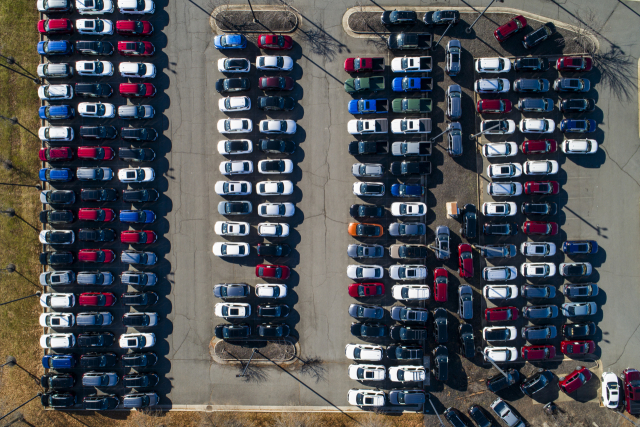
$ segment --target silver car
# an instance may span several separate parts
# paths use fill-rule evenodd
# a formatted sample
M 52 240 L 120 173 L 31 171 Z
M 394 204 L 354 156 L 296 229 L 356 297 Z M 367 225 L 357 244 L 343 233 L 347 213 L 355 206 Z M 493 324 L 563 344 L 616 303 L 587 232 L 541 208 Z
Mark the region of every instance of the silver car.
M 534 326 L 528 326 L 522 327 L 521 332 L 522 337 L 527 340 L 531 341 L 549 339 L 554 339 L 557 335 L 557 330 L 555 326 L 551 325 L 542 325 L 538 326 L 536 325 Z
M 457 76 L 461 69 L 461 44 L 459 40 L 450 40 L 446 47 L 446 61 L 445 70 L 448 75 L 452 77 Z
M 382 164 L 362 163 L 355 163 L 352 167 L 352 174 L 357 177 L 361 177 L 365 178 L 370 177 L 379 177 L 383 176 L 384 172 L 384 168 Z
M 446 226 L 438 226 L 436 230 L 435 247 L 438 249 L 435 252 L 437 258 L 442 260 L 446 260 L 450 258 L 450 229 Z
M 473 293 L 472 288 L 468 285 L 460 285 L 458 288 L 459 304 L 458 311 L 458 315 L 463 319 L 472 319 L 473 315 L 473 308 L 472 297 Z
M 562 304 L 562 314 L 567 317 L 573 317 L 594 315 L 597 311 L 597 307 L 596 303 L 592 302 L 586 302 L 584 303 L 568 303 Z
M 354 244 L 349 244 L 347 251 L 348 256 L 352 258 L 381 258 L 384 254 L 384 247 L 380 245 Z
M 462 91 L 460 85 L 455 85 L 449 85 L 447 92 L 447 108 L 446 115 L 448 119 L 453 120 L 457 120 L 461 118 L 462 110 L 461 106 L 462 100 Z

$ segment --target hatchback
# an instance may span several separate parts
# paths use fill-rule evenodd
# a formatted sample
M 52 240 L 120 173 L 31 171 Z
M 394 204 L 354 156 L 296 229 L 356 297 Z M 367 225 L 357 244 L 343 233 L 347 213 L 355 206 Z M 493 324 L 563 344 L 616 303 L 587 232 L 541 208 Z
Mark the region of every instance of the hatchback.
M 556 63 L 556 67 L 558 71 L 590 71 L 592 68 L 592 58 L 588 57 L 568 57 L 564 56 L 557 59 Z
M 587 368 L 583 367 L 577 367 L 574 371 L 558 382 L 558 386 L 560 390 L 567 394 L 573 393 L 574 392 L 581 387 L 592 378 L 592 374 Z
M 478 101 L 476 109 L 478 113 L 485 114 L 490 113 L 505 114 L 511 112 L 512 106 L 511 100 L 503 99 L 483 99 Z
M 81 208 L 78 212 L 78 219 L 88 221 L 109 222 L 115 220 L 115 213 L 112 209 L 104 208 Z
M 72 119 L 75 115 L 75 110 L 71 106 L 65 105 L 60 105 L 58 106 L 41 106 L 38 111 L 39 117 L 44 120 L 65 120 Z
M 148 21 L 126 20 L 120 20 L 116 22 L 116 33 L 120 35 L 129 36 L 150 36 L 153 32 L 153 28 L 152 24 Z
M 559 190 L 559 183 L 556 181 L 529 181 L 524 183 L 524 194 L 536 194 L 545 195 L 558 194 Z
M 118 41 L 117 48 L 119 53 L 124 56 L 152 56 L 155 51 L 155 47 L 151 42 L 143 41 Z
M 597 127 L 595 120 L 591 119 L 563 119 L 560 123 L 560 131 L 568 133 L 591 133 L 596 131 Z
M 561 341 L 561 352 L 566 355 L 572 356 L 590 354 L 595 352 L 595 342 L 592 340 L 580 340 L 576 341 Z
M 525 394 L 531 397 L 533 395 L 539 392 L 552 383 L 554 377 L 553 373 L 547 370 L 543 370 L 537 373 L 533 376 L 529 378 L 524 382 L 520 386 L 521 391 Z
M 41 55 L 48 55 L 52 56 L 57 55 L 71 55 L 74 50 L 72 43 L 66 40 L 59 41 L 40 41 L 37 46 L 37 52 Z
M 156 89 L 154 85 L 150 83 L 121 83 L 119 86 L 120 95 L 124 97 L 153 97 L 156 93 Z
M 485 309 L 485 319 L 487 322 L 506 321 L 516 320 L 518 317 L 518 309 L 515 307 L 496 307 Z
M 494 36 L 498 42 L 502 42 L 506 40 L 519 31 L 523 28 L 527 26 L 527 21 L 525 17 L 519 15 L 499 27 L 494 31 Z
M 543 24 L 541 27 L 534 31 L 528 34 L 523 38 L 522 43 L 525 49 L 530 49 L 536 46 L 541 43 L 547 39 L 553 34 L 553 30 L 549 27 Z
M 591 85 L 589 79 L 575 78 L 559 78 L 554 81 L 553 87 L 555 91 L 560 92 L 587 92 L 591 89 Z
M 264 34 L 258 35 L 257 43 L 259 48 L 267 50 L 290 50 L 293 46 L 293 41 L 291 37 L 286 35 Z
M 557 150 L 557 144 L 555 140 L 551 139 L 544 139 L 542 140 L 528 140 L 522 143 L 521 149 L 524 154 L 541 154 L 552 153 Z

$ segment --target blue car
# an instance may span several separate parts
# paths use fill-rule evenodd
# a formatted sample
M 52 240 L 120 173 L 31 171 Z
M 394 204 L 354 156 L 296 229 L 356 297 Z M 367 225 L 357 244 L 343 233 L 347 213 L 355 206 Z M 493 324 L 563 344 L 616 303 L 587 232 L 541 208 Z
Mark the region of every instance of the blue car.
M 76 360 L 73 354 L 50 354 L 42 357 L 42 364 L 45 369 L 69 369 L 74 368 L 76 364 Z
M 588 240 L 583 241 L 565 241 L 562 246 L 562 251 L 566 254 L 570 255 L 585 254 L 593 254 L 598 252 L 598 246 L 597 242 Z
M 66 168 L 44 168 L 39 170 L 39 179 L 44 182 L 68 182 L 73 180 L 74 174 L 70 169 Z
M 44 120 L 58 120 L 71 119 L 74 117 L 75 113 L 74 109 L 70 106 L 66 105 L 56 105 L 52 106 L 40 106 L 38 113 L 40 118 Z
M 418 197 L 424 195 L 424 187 L 420 185 L 414 184 L 393 184 L 391 188 L 391 192 L 392 196 L 399 197 Z
M 565 119 L 560 122 L 560 128 L 561 132 L 582 133 L 590 133 L 595 132 L 596 128 L 596 122 L 591 119 Z
M 247 40 L 245 36 L 240 34 L 229 34 L 227 35 L 216 36 L 214 39 L 214 44 L 216 48 L 220 50 L 231 49 L 242 49 L 246 48 L 247 44 Z
M 134 211 L 130 210 L 121 210 L 119 216 L 121 222 L 130 223 L 152 223 L 155 221 L 156 217 L 153 211 L 149 210 L 138 210 Z
M 70 55 L 74 52 L 73 44 L 65 40 L 59 41 L 43 41 L 39 42 L 37 46 L 37 50 L 40 55 Z
M 395 92 L 427 92 L 432 90 L 432 84 L 433 86 L 432 78 L 428 77 L 398 77 L 393 79 L 392 84 L 392 90 Z

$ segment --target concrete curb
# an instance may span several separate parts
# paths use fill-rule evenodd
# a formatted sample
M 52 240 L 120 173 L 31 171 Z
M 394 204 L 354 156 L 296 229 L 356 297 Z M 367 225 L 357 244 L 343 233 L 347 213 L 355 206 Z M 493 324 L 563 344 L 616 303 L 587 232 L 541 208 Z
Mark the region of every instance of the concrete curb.
M 301 354 L 299 342 L 294 342 L 288 338 L 283 339 L 294 347 L 295 353 L 290 359 L 279 361 L 264 360 L 252 359 L 251 364 L 263 366 L 272 366 L 274 363 L 280 366 L 289 366 L 296 362 L 296 358 Z M 209 345 L 211 358 L 216 363 L 224 365 L 239 365 L 244 362 L 248 362 L 248 359 L 232 360 L 227 360 L 217 357 L 215 350 L 215 346 L 224 340 L 213 338 Z
M 231 8 L 224 6 L 219 6 L 213 10 L 209 19 L 210 25 L 214 32 L 219 35 L 229 33 L 232 31 L 226 31 L 217 26 L 217 22 L 214 18 L 224 9 L 226 11 L 247 11 L 251 10 L 247 5 L 235 5 Z M 292 33 L 297 30 L 301 19 L 298 12 L 286 7 L 256 5 L 252 7 L 254 11 L 287 11 L 293 14 L 296 18 L 296 22 L 293 28 L 287 31 L 279 31 L 275 33 Z M 267 33 L 269 31 L 263 30 L 259 31 L 245 31 L 242 33 L 253 34 Z

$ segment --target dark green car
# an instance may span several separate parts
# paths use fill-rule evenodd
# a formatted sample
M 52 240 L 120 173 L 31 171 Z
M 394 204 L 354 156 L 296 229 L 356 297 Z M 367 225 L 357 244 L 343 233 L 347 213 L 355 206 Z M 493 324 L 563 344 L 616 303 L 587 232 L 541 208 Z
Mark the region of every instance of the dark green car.
M 392 101 L 392 108 L 393 112 L 398 113 L 428 113 L 432 111 L 432 99 L 428 98 L 397 98 Z

